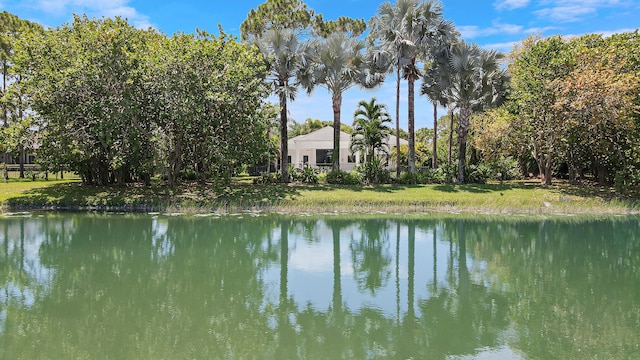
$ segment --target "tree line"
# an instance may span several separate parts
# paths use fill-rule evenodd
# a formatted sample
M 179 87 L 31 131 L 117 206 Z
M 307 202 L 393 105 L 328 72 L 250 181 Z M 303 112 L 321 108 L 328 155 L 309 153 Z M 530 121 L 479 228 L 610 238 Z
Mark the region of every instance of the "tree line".
M 435 170 L 442 166 L 451 176 L 446 179 L 462 183 L 478 179 L 471 173 L 482 167 L 488 176 L 499 177 L 540 175 L 544 184 L 550 184 L 552 177 L 565 175 L 573 181 L 593 175 L 601 184 L 635 185 L 640 177 L 639 134 L 640 64 L 638 32 L 603 37 L 594 34 L 566 40 L 560 37 L 524 39 L 508 56 L 461 40 L 454 24 L 443 16 L 444 9 L 440 1 L 404 0 L 383 3 L 370 21 L 343 17 L 329 22 L 298 0 L 268 0 L 250 12 L 241 26 L 241 42 L 220 30 L 219 37 L 206 33 L 165 35 L 152 29 L 137 30 L 122 19 L 89 19 L 83 15 L 55 29 L 45 29 L 6 13 L 2 14 L 3 103 L 2 153 L 12 153 L 23 146 L 37 128 L 38 162 L 49 171 L 68 169 L 78 173 L 86 184 L 103 184 L 142 181 L 148 183 L 151 177 L 161 173 L 171 185 L 186 177 L 205 179 L 215 176 L 229 178 L 240 165 L 268 164 L 278 155 L 282 181 L 288 182 L 287 143 L 289 137 L 288 102 L 294 101 L 299 90 L 310 92 L 323 86 L 332 96 L 334 139 L 333 171 L 339 171 L 342 92 L 352 87 L 377 87 L 390 75 L 396 78 L 395 135 L 400 138 L 400 81 L 408 82 L 407 155 L 398 145 L 393 153 L 396 163 L 406 166 L 409 178 L 418 181 L 419 165 Z M 434 104 L 434 125 L 432 131 L 415 130 L 415 83 L 421 81 L 418 91 Z M 269 93 L 274 93 L 280 102 L 275 107 L 265 101 Z M 448 108 L 448 115 L 439 119 L 437 112 L 439 105 Z M 279 123 L 279 134 L 271 133 L 274 122 Z

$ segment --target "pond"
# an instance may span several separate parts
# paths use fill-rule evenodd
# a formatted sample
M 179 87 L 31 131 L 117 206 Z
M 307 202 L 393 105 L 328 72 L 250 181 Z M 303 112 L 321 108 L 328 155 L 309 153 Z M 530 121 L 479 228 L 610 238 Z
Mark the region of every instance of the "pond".
M 162 215 L 86 214 L 21 214 L 0 218 L 0 359 L 73 358 L 168 359 L 524 359 L 640 358 L 640 221 L 639 217 L 527 219 L 523 217 L 387 216 L 321 215 L 317 216 L 253 215 L 195 217 Z

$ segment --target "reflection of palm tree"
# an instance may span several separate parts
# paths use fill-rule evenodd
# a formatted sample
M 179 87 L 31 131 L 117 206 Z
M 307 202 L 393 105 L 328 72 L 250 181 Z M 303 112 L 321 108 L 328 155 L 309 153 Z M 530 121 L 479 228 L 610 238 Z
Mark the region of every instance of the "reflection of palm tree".
M 417 326 L 415 311 L 415 229 L 415 222 L 410 222 L 408 225 L 408 272 L 407 295 L 407 311 L 402 322 L 400 347 L 399 351 L 401 358 L 405 359 L 414 358 L 417 350 L 415 333 Z
M 370 220 L 362 223 L 359 240 L 352 239 L 351 245 L 350 245 L 355 278 L 361 291 L 367 289 L 373 294 L 386 283 L 390 276 L 390 272 L 388 268 L 391 262 L 388 252 L 384 251 L 384 247 L 388 245 L 388 239 L 382 239 L 382 234 L 386 229 L 386 220 Z
M 399 263 L 400 257 L 399 259 L 400 241 L 400 223 L 399 220 L 396 224 L 396 256 L 395 261 L 396 269 L 395 267 L 396 283 L 396 302 L 397 320 L 398 326 L 400 323 L 400 280 Z
M 289 250 L 288 246 L 289 224 L 289 220 L 283 220 L 281 223 L 281 235 L 280 244 L 281 248 L 280 259 L 280 289 L 278 313 L 278 347 L 276 351 L 276 357 L 281 359 L 290 358 L 295 354 L 296 341 L 295 340 L 295 332 L 290 324 L 289 315 L 288 284 L 288 264 Z

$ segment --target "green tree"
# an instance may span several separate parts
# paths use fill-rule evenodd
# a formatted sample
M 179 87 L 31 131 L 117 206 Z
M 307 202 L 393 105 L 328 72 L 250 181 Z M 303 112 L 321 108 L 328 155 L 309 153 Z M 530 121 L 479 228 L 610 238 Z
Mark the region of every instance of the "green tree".
M 505 96 L 507 79 L 506 71 L 500 68 L 500 61 L 502 55 L 494 51 L 483 50 L 475 44 L 469 44 L 465 42 L 460 42 L 453 47 L 449 57 L 452 73 L 449 83 L 451 87 L 450 95 L 452 100 L 460 110 L 460 119 L 458 127 L 458 170 L 457 179 L 458 183 L 465 183 L 467 140 L 472 112 L 486 109 L 502 102 Z
M 365 45 L 363 41 L 348 36 L 343 32 L 335 32 L 328 37 L 313 43 L 309 64 L 299 73 L 302 86 L 310 93 L 318 86 L 326 88 L 332 96 L 333 122 L 334 133 L 333 138 L 333 170 L 337 171 L 341 168 L 339 163 L 342 95 L 346 90 L 358 85 L 369 88 L 379 85 L 384 78 L 381 74 L 372 73 L 366 60 L 363 52 Z
M 543 184 L 550 185 L 552 181 L 552 171 L 555 159 L 560 155 L 563 145 L 563 138 L 566 133 L 566 122 L 564 118 L 554 107 L 556 96 L 552 86 L 552 82 L 567 75 L 571 69 L 567 57 L 567 45 L 561 37 L 557 36 L 541 40 L 533 38 L 523 41 L 522 49 L 516 47 L 516 53 L 511 56 L 513 60 L 510 66 L 509 71 L 512 76 L 511 84 L 515 106 L 514 112 L 521 120 L 519 131 L 528 134 L 529 140 L 529 147 L 538 166 Z
M 2 110 L 1 114 L 3 122 L 0 131 L 0 154 L 3 154 L 4 172 L 4 178 L 9 178 L 6 165 L 10 160 L 12 152 L 19 148 L 20 177 L 24 179 L 24 148 L 29 139 L 29 130 L 31 118 L 28 114 L 28 103 L 25 97 L 22 81 L 26 74 L 20 69 L 15 67 L 16 57 L 20 55 L 15 52 L 16 43 L 22 38 L 27 37 L 29 32 L 42 31 L 42 27 L 38 24 L 25 20 L 3 10 L 0 14 L 0 63 L 2 78 L 2 87 L 0 91 L 0 95 Z
M 334 122 L 330 121 L 322 121 L 318 119 L 307 118 L 304 123 L 299 123 L 294 120 L 289 119 L 290 123 L 289 128 L 289 135 L 292 137 L 307 134 L 320 129 L 326 126 L 332 126 Z
M 278 96 L 280 105 L 280 159 L 282 179 L 285 183 L 289 181 L 288 166 L 288 139 L 287 100 L 294 101 L 297 93 L 298 77 L 298 72 L 305 64 L 308 60 L 307 46 L 301 42 L 295 32 L 290 29 L 281 29 L 273 28 L 268 30 L 263 34 L 254 38 L 253 42 L 258 48 L 262 54 L 264 61 L 269 67 L 268 81 L 272 84 L 274 93 Z
M 589 164 L 596 174 L 600 185 L 612 183 L 616 173 L 628 167 L 631 159 L 625 155 L 632 146 L 632 135 L 634 131 L 634 116 L 638 111 L 636 101 L 640 92 L 640 76 L 637 70 L 626 71 L 628 60 L 624 54 L 624 47 L 610 45 L 612 41 L 603 39 L 599 34 L 572 39 L 569 42 L 573 69 L 568 75 L 553 82 L 552 87 L 557 98 L 554 107 L 567 121 L 568 143 L 565 149 L 570 178 L 574 181 L 580 169 Z M 638 35 L 634 41 L 638 44 Z
M 434 51 L 434 59 L 427 68 L 423 76 L 423 82 L 421 88 L 421 95 L 426 95 L 433 104 L 433 108 L 434 120 L 433 125 L 432 158 L 431 164 L 435 170 L 438 166 L 437 144 L 438 138 L 438 106 L 449 106 L 449 98 L 448 93 L 450 89 L 448 80 L 451 76 L 451 68 L 448 63 L 448 54 L 451 43 L 454 39 L 442 39 L 446 42 L 439 44 L 440 48 L 438 51 Z
M 387 105 L 376 103 L 376 98 L 372 98 L 370 102 L 360 101 L 358 108 L 355 112 L 353 125 L 354 131 L 351 142 L 351 152 L 363 151 L 365 154 L 365 162 L 369 162 L 374 160 L 377 152 L 388 153 L 387 142 L 391 130 L 385 123 L 392 123 L 385 106 Z
M 415 172 L 415 95 L 414 82 L 419 79 L 420 73 L 418 66 L 419 61 L 429 61 L 438 45 L 443 43 L 445 38 L 451 38 L 457 35 L 453 24 L 442 17 L 442 6 L 439 1 L 399 0 L 393 5 L 388 2 L 383 3 L 378 10 L 378 16 L 371 19 L 371 41 L 376 44 L 374 57 L 374 61 L 378 67 L 395 70 L 398 75 L 396 97 L 397 107 L 399 103 L 399 82 L 400 70 L 402 70 L 402 77 L 408 81 L 408 138 L 409 144 L 408 163 L 410 173 Z M 397 115 L 399 110 L 395 110 Z
M 261 54 L 254 48 L 238 43 L 222 32 L 217 38 L 203 31 L 196 35 L 178 34 L 169 39 L 162 38 L 152 59 L 149 83 L 154 84 L 155 100 L 154 108 L 157 113 L 158 122 L 152 136 L 160 151 L 161 162 L 165 167 L 170 183 L 175 183 L 182 169 L 193 171 L 199 178 L 219 176 L 228 181 L 239 165 L 259 162 L 268 149 L 267 133 L 269 114 L 262 111 L 263 99 L 269 94 L 265 81 L 266 69 Z
M 66 24 L 57 29 L 50 29 L 41 34 L 34 34 L 21 40 L 20 67 L 30 74 L 24 81 L 32 107 L 37 115 L 37 125 L 41 132 L 42 145 L 39 154 L 44 159 L 44 163 L 56 166 L 67 163 L 82 176 L 85 183 L 105 184 L 117 181 L 123 182 L 129 179 L 133 169 L 146 160 L 138 156 L 147 153 L 140 148 L 139 133 L 131 127 L 132 119 L 145 114 L 142 93 L 141 71 L 148 32 L 136 29 L 120 18 L 96 20 L 75 16 L 73 24 Z

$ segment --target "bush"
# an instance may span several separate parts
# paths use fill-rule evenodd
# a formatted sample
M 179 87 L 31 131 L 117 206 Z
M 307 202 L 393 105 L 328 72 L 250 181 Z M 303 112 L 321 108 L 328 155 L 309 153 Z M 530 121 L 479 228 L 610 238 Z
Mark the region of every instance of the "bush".
M 179 172 L 178 177 L 180 180 L 189 181 L 193 181 L 197 180 L 198 176 L 198 174 L 192 169 L 186 168 L 188 169 L 184 169 Z
M 638 188 L 640 188 L 640 169 L 632 165 L 631 165 L 621 170 L 617 171 L 615 177 L 615 189 L 620 192 L 627 193 L 634 190 L 637 191 Z
M 486 183 L 488 179 L 492 178 L 492 169 L 488 165 L 484 164 L 480 164 L 478 165 L 471 165 L 466 168 L 466 172 L 465 177 L 467 183 L 484 184 Z
M 366 183 L 370 184 L 391 183 L 391 176 L 389 171 L 385 167 L 382 161 L 378 158 L 374 158 L 374 159 L 356 167 L 356 171 L 361 175 L 363 179 Z
M 282 178 L 281 173 L 273 172 L 270 173 L 261 173 L 261 175 L 253 180 L 254 185 L 255 184 L 273 184 L 280 183 L 282 182 Z
M 319 180 L 318 177 L 318 171 L 310 167 L 306 166 L 301 169 L 294 169 L 290 168 L 290 175 L 292 181 L 300 182 L 308 184 L 317 184 Z
M 444 164 L 437 169 L 437 175 L 440 183 L 443 183 L 452 184 L 457 177 L 457 164 Z
M 502 181 L 512 180 L 520 178 L 520 172 L 519 165 L 517 161 L 511 158 L 501 159 L 485 163 L 491 170 L 491 178 L 495 180 Z
M 443 170 L 439 169 L 423 169 L 413 174 L 407 173 L 409 172 L 402 173 L 400 177 L 397 181 L 398 183 L 407 185 L 414 184 L 433 184 L 444 183 L 445 176 Z
M 326 175 L 326 179 L 327 183 L 331 184 L 346 185 L 361 185 L 362 181 L 358 173 L 354 172 L 349 173 L 341 170 L 331 171 Z

